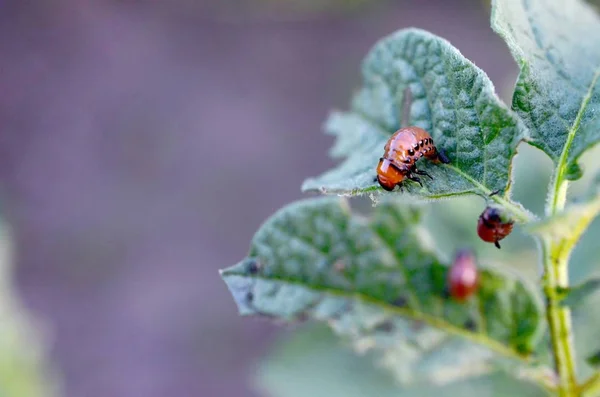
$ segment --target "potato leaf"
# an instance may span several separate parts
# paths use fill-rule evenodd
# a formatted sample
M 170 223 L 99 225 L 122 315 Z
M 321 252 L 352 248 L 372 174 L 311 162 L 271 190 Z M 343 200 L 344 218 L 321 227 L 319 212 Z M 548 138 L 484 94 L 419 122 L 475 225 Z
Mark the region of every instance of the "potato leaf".
M 600 119 L 597 115 L 600 111 L 600 18 L 594 8 L 580 0 L 498 0 L 493 3 L 492 18 L 492 27 L 507 43 L 520 68 L 520 73 L 513 97 L 513 106 L 531 131 L 529 142 L 547 153 L 560 168 L 561 172 L 569 179 L 577 179 L 582 173 L 576 162 L 582 153 L 600 140 Z
M 452 163 L 445 165 L 435 165 L 422 158 L 418 166 L 433 175 L 433 180 L 425 179 L 423 188 L 411 181 L 403 183 L 408 192 L 421 197 L 430 199 L 474 193 L 487 194 L 499 190 L 506 194 L 510 186 L 511 164 L 517 146 L 527 132 L 521 121 L 499 99 L 489 78 L 446 40 L 419 29 L 408 29 L 396 32 L 377 43 L 363 62 L 363 86 L 354 97 L 349 111 L 332 113 L 325 126 L 326 133 L 336 136 L 336 142 L 331 151 L 332 157 L 344 159 L 340 165 L 318 177 L 309 179 L 303 185 L 304 191 L 318 191 L 325 194 L 354 195 L 383 191 L 375 181 L 376 167 L 386 142 L 401 126 L 414 125 L 429 131 L 437 147 L 444 150 Z
M 448 297 L 446 281 L 449 264 L 438 257 L 429 244 L 431 240 L 420 223 L 421 210 L 395 202 L 385 201 L 375 209 L 370 218 L 352 215 L 344 199 L 327 197 L 297 202 L 286 207 L 271 217 L 256 234 L 248 257 L 233 267 L 220 271 L 242 315 L 262 315 L 288 321 L 309 318 L 327 322 L 336 332 L 349 338 L 358 350 L 376 350 L 382 352 L 384 361 L 402 381 L 407 382 L 424 374 L 433 375 L 431 381 L 442 383 L 461 377 L 479 375 L 492 370 L 495 364 L 528 362 L 543 332 L 543 310 L 537 295 L 521 279 L 486 268 L 480 268 L 480 285 L 476 294 L 463 304 Z
M 575 307 L 587 298 L 596 293 L 600 290 L 600 278 L 591 278 L 578 285 L 568 288 L 560 292 L 563 297 L 560 302 L 561 304 L 566 306 Z

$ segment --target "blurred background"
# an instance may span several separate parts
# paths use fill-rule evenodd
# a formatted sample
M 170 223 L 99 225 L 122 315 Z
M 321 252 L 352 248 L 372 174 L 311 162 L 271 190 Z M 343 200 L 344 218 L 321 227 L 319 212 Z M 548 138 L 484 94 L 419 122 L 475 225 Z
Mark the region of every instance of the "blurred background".
M 503 98 L 509 98 L 518 71 L 504 44 L 489 28 L 489 4 L 481 0 L 247 0 L 95 1 L 68 0 L 38 1 L 2 0 L 0 18 L 0 212 L 10 232 L 2 240 L 14 247 L 7 277 L 17 299 L 24 305 L 16 313 L 27 313 L 33 328 L 43 330 L 43 337 L 31 336 L 47 348 L 42 373 L 55 373 L 64 397 L 253 396 L 288 395 L 276 385 L 294 384 L 294 363 L 272 364 L 288 354 L 280 347 L 289 332 L 268 322 L 240 317 L 217 270 L 242 260 L 260 223 L 281 206 L 301 197 L 300 186 L 305 177 L 317 175 L 334 164 L 326 156 L 332 141 L 319 130 L 331 108 L 347 108 L 352 91 L 360 85 L 360 61 L 377 39 L 403 27 L 421 27 L 446 38 L 489 75 Z M 451 248 L 457 239 L 471 240 L 479 249 L 499 258 L 517 252 L 526 273 L 537 274 L 532 241 L 520 238 L 518 233 L 505 240 L 503 251 L 476 241 L 475 224 L 483 202 L 465 200 L 439 204 L 455 206 L 433 220 L 446 222 L 438 231 L 441 246 Z M 550 161 L 529 147 L 519 158 L 517 183 L 528 188 L 514 191 L 533 211 L 542 211 L 547 178 Z M 50 387 L 41 392 L 5 394 L 18 397 L 49 395 Z M 304 338 L 293 352 L 309 352 Z M 23 354 L 29 354 L 35 343 L 24 343 Z M 349 358 L 323 362 L 332 365 L 348 362 Z M 255 372 L 261 372 L 263 381 L 256 381 Z M 289 372 L 276 375 L 272 368 Z M 306 383 L 315 375 L 304 374 Z

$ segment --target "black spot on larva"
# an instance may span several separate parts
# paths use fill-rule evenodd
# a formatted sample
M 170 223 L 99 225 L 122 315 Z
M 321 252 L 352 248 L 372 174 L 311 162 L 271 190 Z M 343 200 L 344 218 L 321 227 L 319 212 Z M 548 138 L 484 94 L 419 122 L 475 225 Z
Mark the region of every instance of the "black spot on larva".
M 414 145 L 414 149 L 418 149 L 419 145 L 419 143 L 415 143 Z
M 409 149 L 408 152 L 408 154 L 411 156 L 415 154 L 413 153 L 415 153 L 413 149 Z
M 408 157 L 406 158 L 405 158 L 404 162 L 408 164 L 410 164 L 412 160 L 410 160 L 412 159 Z
M 422 139 L 419 143 L 419 144 L 422 148 L 424 144 L 424 142 Z
M 405 297 L 401 296 L 400 296 L 392 302 L 393 305 L 399 307 L 406 307 L 407 305 L 407 300 Z
M 471 318 L 470 318 L 466 320 L 464 324 L 464 328 L 469 331 L 475 331 L 476 329 L 476 325 L 475 321 Z
M 254 295 L 251 291 L 246 294 L 246 301 L 249 303 L 253 302 L 254 298 Z

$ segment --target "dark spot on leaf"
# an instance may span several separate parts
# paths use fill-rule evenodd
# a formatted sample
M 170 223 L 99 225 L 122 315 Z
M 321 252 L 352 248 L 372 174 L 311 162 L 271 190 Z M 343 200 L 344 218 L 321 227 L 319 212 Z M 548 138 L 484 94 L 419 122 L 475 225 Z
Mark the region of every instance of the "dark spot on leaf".
M 377 331 L 388 333 L 394 330 L 394 325 L 392 321 L 384 321 L 376 326 L 375 329 Z
M 246 294 L 246 298 L 247 302 L 251 303 L 254 299 L 254 295 L 251 291 Z
M 256 274 L 260 270 L 260 266 L 257 261 L 253 260 L 250 260 L 250 261 L 247 266 L 247 267 L 249 274 Z
M 463 327 L 469 331 L 475 331 L 477 326 L 477 325 L 473 319 L 471 318 L 470 318 L 466 320 Z
M 401 307 L 406 307 L 408 302 L 406 298 L 402 296 L 397 297 L 392 303 L 394 306 Z

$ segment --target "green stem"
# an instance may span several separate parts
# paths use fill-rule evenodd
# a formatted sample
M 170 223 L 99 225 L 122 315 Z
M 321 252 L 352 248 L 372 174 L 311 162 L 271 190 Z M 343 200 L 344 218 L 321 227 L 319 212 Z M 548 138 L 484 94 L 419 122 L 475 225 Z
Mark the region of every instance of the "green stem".
M 547 302 L 547 307 L 546 311 L 550 332 L 556 370 L 559 377 L 558 394 L 565 397 L 577 396 L 577 384 L 572 335 L 571 315 L 569 307 L 560 305 L 557 287 L 568 287 L 568 255 L 560 244 L 555 243 L 547 239 L 543 239 L 542 243 L 545 274 L 545 283 L 544 290 Z
M 568 288 L 569 284 L 568 273 L 568 261 L 575 242 L 570 240 L 560 239 L 542 238 L 541 243 L 543 251 L 544 279 L 544 290 L 547 304 L 546 313 L 549 326 L 555 366 L 559 379 L 558 394 L 562 397 L 580 396 L 579 387 L 577 382 L 574 352 L 571 313 L 569 307 L 560 305 L 560 297 L 557 291 L 562 288 Z M 549 197 L 546 208 L 546 216 L 552 216 L 562 211 L 565 206 L 568 187 L 568 182 L 565 178 L 567 149 L 562 155 L 555 172 Z

